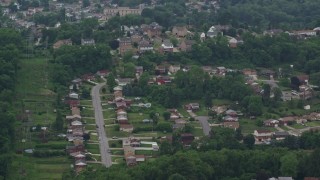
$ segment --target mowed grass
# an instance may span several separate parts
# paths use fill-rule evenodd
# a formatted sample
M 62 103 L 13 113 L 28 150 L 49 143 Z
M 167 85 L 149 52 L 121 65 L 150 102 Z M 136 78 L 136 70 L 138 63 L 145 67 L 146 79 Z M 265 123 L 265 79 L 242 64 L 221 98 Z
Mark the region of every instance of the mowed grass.
M 19 64 L 20 68 L 17 73 L 16 93 L 19 100 L 15 102 L 15 106 L 18 111 L 29 110 L 32 112 L 31 117 L 34 125 L 38 124 L 45 125 L 51 123 L 55 120 L 56 116 L 53 111 L 54 109 L 53 105 L 52 105 L 55 100 L 55 94 L 49 88 L 50 84 L 48 78 L 48 74 L 47 63 L 44 58 L 35 58 L 31 59 L 25 59 L 21 60 Z
M 19 64 L 20 68 L 18 72 L 17 86 L 16 91 L 19 94 L 40 94 L 44 95 L 53 94 L 53 92 L 49 90 L 48 91 L 47 76 L 47 71 L 48 73 L 47 65 L 47 61 L 43 58 L 35 58 L 33 59 L 25 59 L 21 60 Z
M 20 155 L 15 155 L 14 158 L 12 165 L 10 169 L 10 175 L 8 179 L 13 179 L 11 180 L 20 179 L 43 179 L 55 180 L 62 179 L 62 173 L 71 169 L 70 166 L 72 164 L 72 160 L 70 160 L 65 157 L 60 157 L 40 158 L 36 158 Z

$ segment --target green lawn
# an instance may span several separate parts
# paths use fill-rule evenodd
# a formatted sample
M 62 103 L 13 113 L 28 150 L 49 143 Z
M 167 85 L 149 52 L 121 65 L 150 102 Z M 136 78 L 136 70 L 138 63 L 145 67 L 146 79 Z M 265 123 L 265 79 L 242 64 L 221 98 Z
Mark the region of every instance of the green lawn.
M 111 140 L 113 141 L 109 141 L 109 144 L 110 148 L 122 148 L 122 140 Z
M 128 137 L 129 135 L 129 133 L 121 131 L 116 131 L 114 127 L 112 126 L 110 127 L 105 127 L 105 130 L 108 137 L 114 137 L 112 136 L 121 137 Z
M 87 130 L 96 130 L 96 124 L 92 125 L 86 125 L 85 128 Z
M 194 128 L 193 132 L 194 136 L 198 136 L 197 137 L 205 135 L 203 133 L 203 129 L 195 128 Z
M 88 109 L 86 108 L 81 111 L 81 116 L 86 117 L 94 117 L 94 110 L 92 109 Z
M 96 154 L 100 154 L 100 152 L 99 145 L 97 144 L 86 144 L 86 149 L 91 153 Z
M 159 155 L 159 152 L 150 150 L 151 151 L 145 150 L 136 150 L 135 153 L 136 155 L 140 155 L 153 156 Z
M 95 124 L 95 119 L 89 118 L 82 118 L 83 121 L 87 123 L 85 124 Z
M 313 127 L 316 126 L 320 126 L 320 121 L 314 121 L 310 122 L 307 122 L 306 125 L 309 126 Z
M 254 130 L 263 129 L 267 129 L 271 131 L 278 131 L 274 128 L 264 127 L 260 127 L 256 125 L 256 121 L 258 120 L 242 119 L 240 119 L 239 121 L 241 129 L 242 129 L 242 133 L 245 134 L 250 134 L 254 132 Z
M 91 106 L 92 108 L 92 101 L 90 100 L 80 100 L 80 105 L 85 106 Z
M 62 173 L 71 169 L 70 166 L 73 163 L 72 160 L 65 157 L 59 157 L 41 158 L 37 158 L 20 155 L 14 155 L 13 162 L 9 172 L 9 179 L 15 180 L 16 179 L 50 179 L 55 180 L 62 179 Z
M 290 126 L 296 129 L 302 129 L 306 127 L 300 124 L 295 124 Z

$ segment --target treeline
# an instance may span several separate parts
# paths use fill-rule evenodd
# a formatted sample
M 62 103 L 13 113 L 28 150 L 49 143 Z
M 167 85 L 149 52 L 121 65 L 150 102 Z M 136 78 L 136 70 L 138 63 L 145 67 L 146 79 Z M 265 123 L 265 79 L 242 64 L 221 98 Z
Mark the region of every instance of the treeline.
M 272 28 L 280 28 L 285 30 L 296 29 L 314 28 L 320 25 L 320 20 L 319 22 L 320 15 L 318 10 L 320 7 L 319 1 L 315 0 L 279 0 L 275 1 L 271 0 L 263 0 L 259 1 L 251 0 L 243 0 L 239 1 L 235 0 L 225 0 L 220 2 L 221 8 L 218 13 L 218 17 L 217 21 L 220 23 L 225 23 L 227 22 L 237 27 L 251 28 L 253 29 L 260 30 Z
M 314 144 L 314 146 L 302 146 L 296 150 L 291 150 L 282 146 L 276 147 L 274 143 L 269 146 L 254 146 L 254 138 L 251 134 L 241 138 L 241 131 L 234 131 L 230 129 L 218 128 L 213 133 L 211 137 L 206 137 L 198 141 L 192 145 L 190 150 L 184 150 L 182 145 L 179 142 L 179 138 L 174 132 L 173 139 L 173 143 L 163 142 L 160 147 L 160 153 L 162 156 L 157 158 L 156 161 L 151 161 L 129 168 L 114 165 L 109 169 L 101 168 L 95 169 L 91 168 L 76 177 L 78 179 L 149 179 L 190 179 L 243 180 L 251 179 L 264 180 L 271 177 L 286 176 L 291 176 L 295 179 L 302 179 L 305 177 L 320 177 L 320 159 L 319 138 L 320 132 L 316 131 L 304 134 L 300 139 L 304 142 Z M 67 171 L 62 179 L 71 179 L 75 178 Z M 244 143 L 239 143 L 242 138 Z M 308 139 L 307 142 L 301 139 Z M 253 141 L 249 140 L 253 137 Z
M 0 88 L 0 145 L 0 179 L 7 177 L 7 172 L 11 162 L 11 157 L 10 153 L 14 146 L 14 136 L 15 128 L 14 130 L 15 115 L 13 114 L 12 103 L 14 99 L 14 92 L 16 79 L 16 75 L 18 68 L 18 61 L 20 56 L 22 45 L 22 39 L 19 33 L 11 29 L 1 28 L 0 31 Z
M 50 77 L 55 86 L 55 89 L 65 86 L 69 85 L 69 82 L 74 78 L 79 77 L 85 74 L 90 73 L 95 73 L 99 70 L 104 69 L 109 69 L 112 65 L 112 61 L 109 47 L 105 45 L 87 46 L 78 46 L 64 46 L 56 50 L 53 54 L 54 58 L 51 62 L 49 74 Z

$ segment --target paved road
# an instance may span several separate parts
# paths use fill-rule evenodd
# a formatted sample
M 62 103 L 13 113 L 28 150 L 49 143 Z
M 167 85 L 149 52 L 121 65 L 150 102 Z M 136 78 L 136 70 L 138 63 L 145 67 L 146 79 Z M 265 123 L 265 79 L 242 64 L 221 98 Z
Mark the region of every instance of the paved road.
M 99 90 L 100 92 L 101 87 L 105 85 L 105 83 L 100 83 L 102 84 L 98 84 L 92 88 L 91 94 L 92 96 L 92 101 L 94 109 L 95 115 L 95 120 L 96 122 L 98 135 L 100 139 L 100 143 L 99 148 L 100 146 L 101 161 L 104 166 L 109 167 L 112 165 L 112 162 L 110 154 L 108 153 L 109 147 L 108 140 L 105 132 L 104 125 L 104 121 L 101 104 L 100 94 Z
M 210 134 L 211 128 L 208 122 L 209 117 L 207 116 L 196 116 L 195 119 L 199 121 L 203 129 L 204 134 L 207 136 Z

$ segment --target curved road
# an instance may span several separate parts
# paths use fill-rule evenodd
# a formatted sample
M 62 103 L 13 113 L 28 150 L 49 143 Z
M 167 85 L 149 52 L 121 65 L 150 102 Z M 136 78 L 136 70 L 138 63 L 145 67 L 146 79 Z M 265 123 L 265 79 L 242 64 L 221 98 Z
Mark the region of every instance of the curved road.
M 94 109 L 95 119 L 97 127 L 97 131 L 99 138 L 99 144 L 100 149 L 101 159 L 102 164 L 106 166 L 106 167 L 110 167 L 112 164 L 111 156 L 109 152 L 108 154 L 109 147 L 108 140 L 105 132 L 104 125 L 104 120 L 102 110 L 100 95 L 100 91 L 101 87 L 105 85 L 105 83 L 100 83 L 102 84 L 98 84 L 93 87 L 91 92 L 92 98 L 93 107 Z

